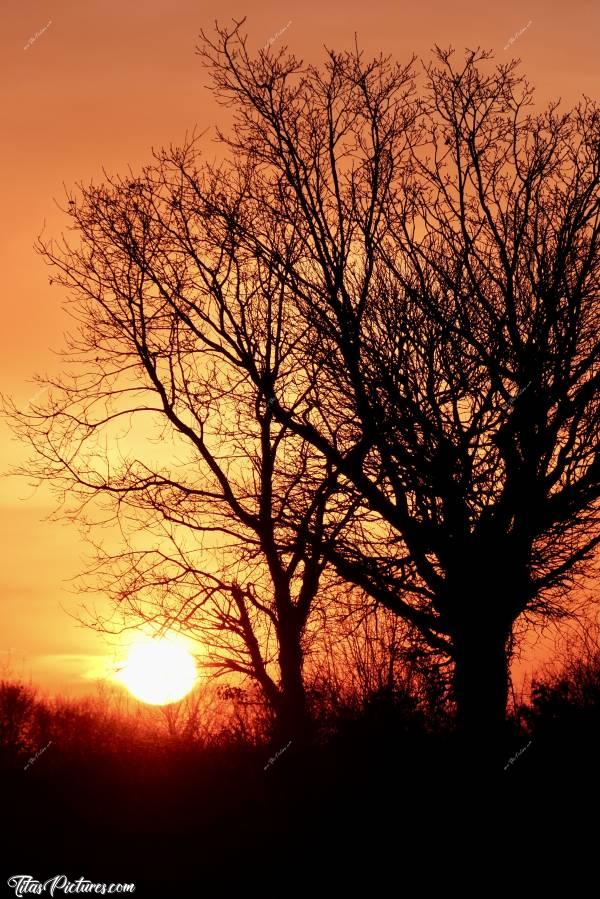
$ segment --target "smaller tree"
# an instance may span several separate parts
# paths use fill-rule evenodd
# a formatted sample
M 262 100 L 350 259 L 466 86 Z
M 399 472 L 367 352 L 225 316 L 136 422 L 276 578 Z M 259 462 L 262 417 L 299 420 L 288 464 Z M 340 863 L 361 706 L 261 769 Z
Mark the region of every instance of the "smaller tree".
M 21 471 L 30 479 L 51 481 L 61 497 L 61 513 L 83 524 L 89 536 L 97 522 L 118 524 L 122 541 L 116 550 L 95 541 L 96 562 L 87 583 L 96 593 L 99 586 L 114 599 L 116 615 L 92 620 L 103 631 L 145 623 L 158 630 L 178 629 L 197 638 L 203 648 L 202 667 L 216 675 L 249 677 L 259 684 L 275 716 L 280 734 L 298 739 L 311 728 L 303 678 L 303 642 L 325 569 L 324 548 L 348 512 L 332 508 L 338 485 L 334 467 L 316 457 L 309 444 L 275 421 L 269 398 L 275 385 L 293 404 L 302 402 L 315 379 L 310 366 L 300 365 L 294 351 L 299 329 L 269 265 L 248 256 L 231 264 L 230 250 L 235 243 L 234 211 L 245 188 L 242 172 L 223 194 L 223 172 L 197 168 L 197 140 L 193 137 L 182 149 L 161 152 L 138 178 L 108 178 L 102 186 L 82 187 L 69 199 L 66 211 L 80 244 L 40 242 L 38 248 L 53 269 L 52 281 L 69 290 L 68 310 L 78 325 L 65 347 L 66 374 L 44 381 L 50 391 L 24 411 L 10 406 L 13 425 L 36 452 Z M 282 231 L 274 229 L 270 238 L 291 255 Z M 211 216 L 217 201 L 223 214 Z

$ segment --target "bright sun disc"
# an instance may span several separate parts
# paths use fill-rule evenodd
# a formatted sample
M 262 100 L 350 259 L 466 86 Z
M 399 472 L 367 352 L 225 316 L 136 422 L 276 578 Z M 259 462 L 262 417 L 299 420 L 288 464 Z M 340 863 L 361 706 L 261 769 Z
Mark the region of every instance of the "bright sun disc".
M 179 701 L 193 688 L 197 675 L 194 659 L 182 644 L 171 638 L 145 638 L 138 640 L 131 648 L 126 662 L 117 677 L 137 699 L 149 704 L 162 705 Z

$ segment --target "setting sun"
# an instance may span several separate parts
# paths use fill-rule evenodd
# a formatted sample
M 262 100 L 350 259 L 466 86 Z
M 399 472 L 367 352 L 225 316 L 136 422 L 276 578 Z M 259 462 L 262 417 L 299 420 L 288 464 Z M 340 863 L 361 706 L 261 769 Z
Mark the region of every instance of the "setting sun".
M 194 659 L 184 646 L 171 636 L 161 638 L 141 638 L 134 643 L 130 650 L 127 660 L 116 678 L 138 699 L 149 704 L 162 705 L 179 701 L 194 687 L 197 674 Z

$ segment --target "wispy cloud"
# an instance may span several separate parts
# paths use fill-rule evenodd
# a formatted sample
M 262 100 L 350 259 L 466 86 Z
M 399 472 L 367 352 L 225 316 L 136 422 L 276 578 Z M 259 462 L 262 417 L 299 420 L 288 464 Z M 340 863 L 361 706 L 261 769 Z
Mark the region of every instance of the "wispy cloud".
M 89 680 L 108 677 L 114 675 L 114 661 L 105 655 L 68 653 L 62 654 L 51 654 L 34 657 L 31 664 L 37 667 L 63 672 L 69 675 Z

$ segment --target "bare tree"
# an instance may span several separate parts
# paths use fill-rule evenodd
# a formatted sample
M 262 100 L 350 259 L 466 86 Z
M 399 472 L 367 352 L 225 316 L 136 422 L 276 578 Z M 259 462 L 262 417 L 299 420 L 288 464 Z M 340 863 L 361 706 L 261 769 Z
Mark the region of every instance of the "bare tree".
M 323 454 L 359 506 L 352 520 L 326 552 L 339 574 L 412 624 L 422 640 L 454 666 L 454 694 L 462 727 L 487 745 L 493 745 L 505 719 L 509 659 L 518 620 L 567 614 L 575 577 L 587 568 L 598 542 L 598 347 L 600 120 L 597 104 L 586 98 L 571 112 L 559 113 L 557 105 L 533 114 L 531 90 L 513 62 L 492 68 L 484 51 L 468 52 L 463 67 L 453 68 L 452 53 L 437 49 L 420 99 L 415 98 L 411 66 L 393 66 L 383 57 L 367 63 L 360 52 L 329 53 L 323 70 L 307 67 L 283 52 L 250 58 L 238 23 L 203 39 L 199 50 L 221 100 L 235 110 L 234 129 L 222 138 L 231 150 L 234 168 L 252 173 L 236 224 L 239 249 L 266 259 L 308 330 L 297 348 L 316 364 L 315 382 L 300 407 L 275 388 L 266 396 L 276 419 Z M 267 235 L 284 221 L 295 253 L 284 257 Z
M 46 381 L 50 389 L 40 402 L 11 413 L 17 430 L 36 452 L 22 472 L 37 481 L 51 480 L 61 497 L 61 511 L 91 530 L 93 524 L 118 523 L 123 540 L 117 547 L 96 541 L 96 562 L 90 573 L 92 590 L 102 589 L 114 598 L 116 615 L 96 618 L 94 625 L 105 631 L 147 623 L 161 631 L 179 629 L 198 638 L 204 649 L 203 668 L 257 681 L 274 714 L 282 738 L 292 733 L 297 741 L 311 728 L 303 678 L 303 640 L 325 567 L 323 546 L 344 520 L 346 505 L 333 508 L 337 477 L 331 465 L 275 418 L 267 397 L 274 388 L 300 404 L 314 380 L 314 366 L 301 364 L 293 351 L 300 335 L 278 280 L 255 258 L 232 258 L 236 237 L 231 225 L 237 201 L 235 183 L 230 181 L 231 210 L 213 221 L 209 213 L 223 173 L 197 170 L 198 144 L 194 137 L 180 149 L 164 151 L 136 178 L 107 178 L 101 186 L 83 186 L 68 199 L 67 211 L 80 243 L 39 243 L 39 249 L 54 270 L 52 280 L 69 290 L 68 309 L 78 324 L 65 349 L 65 375 Z

